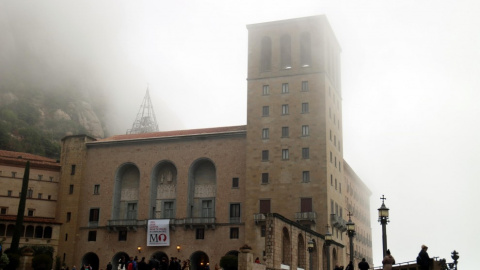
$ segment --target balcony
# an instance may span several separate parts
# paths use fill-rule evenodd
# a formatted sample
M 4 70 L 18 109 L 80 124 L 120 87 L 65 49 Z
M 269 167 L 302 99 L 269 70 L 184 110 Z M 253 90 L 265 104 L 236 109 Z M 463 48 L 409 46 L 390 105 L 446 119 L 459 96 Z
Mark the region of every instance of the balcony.
M 186 228 L 202 227 L 215 229 L 215 222 L 216 218 L 214 217 L 193 217 L 189 218 L 179 219 L 175 220 L 175 225 L 182 225 Z
M 266 215 L 262 213 L 256 213 L 258 214 L 254 214 L 254 220 L 256 224 L 263 223 L 265 223 L 266 219 Z
M 335 214 L 331 214 L 331 222 L 332 226 L 336 228 L 342 232 L 345 232 L 347 229 L 346 225 L 347 221 L 346 221 L 341 217 Z
M 296 213 L 295 214 L 295 219 L 298 223 L 302 224 L 307 223 L 309 224 L 316 223 L 316 221 L 317 217 L 316 212 L 298 212 Z
M 137 231 L 138 227 L 146 227 L 147 223 L 147 220 L 126 219 L 122 219 L 124 220 L 108 220 L 107 223 L 107 229 L 110 231 L 117 231 L 120 229 L 125 229 L 130 230 Z

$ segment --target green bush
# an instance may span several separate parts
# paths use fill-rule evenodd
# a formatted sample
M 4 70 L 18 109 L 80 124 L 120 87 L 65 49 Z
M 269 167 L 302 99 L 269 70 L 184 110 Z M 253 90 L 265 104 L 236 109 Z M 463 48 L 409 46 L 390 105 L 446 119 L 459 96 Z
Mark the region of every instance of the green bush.
M 225 255 L 227 256 L 223 256 L 220 260 L 220 266 L 225 270 L 237 270 L 238 268 L 238 257 L 234 255 Z

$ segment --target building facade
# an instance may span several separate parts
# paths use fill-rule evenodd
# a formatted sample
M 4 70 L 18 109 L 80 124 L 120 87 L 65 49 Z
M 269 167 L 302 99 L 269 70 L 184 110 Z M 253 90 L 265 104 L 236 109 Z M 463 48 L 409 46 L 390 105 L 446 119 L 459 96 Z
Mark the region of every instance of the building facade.
M 56 208 L 58 204 L 58 188 L 60 180 L 60 164 L 55 160 L 31 154 L 18 152 L 0 150 L 0 238 L 3 242 L 4 248 L 10 246 L 17 218 L 18 209 L 24 174 L 27 161 L 30 162 L 29 182 L 24 217 L 24 221 L 19 246 L 38 245 L 45 245 L 52 246 L 56 252 L 58 249 L 58 243 L 60 227 L 61 226 L 56 217 Z
M 84 135 L 68 136 L 63 139 L 59 174 L 61 181 L 57 183 L 58 199 L 55 210 L 56 221 L 61 225 L 58 231 L 58 255 L 67 266 L 90 264 L 95 270 L 103 268 L 111 261 L 116 267 L 120 259 L 129 257 L 162 258 L 177 257 L 183 260 L 190 259 L 192 270 L 207 269 L 218 263 L 221 257 L 230 254 L 237 255 L 240 246 L 249 245 L 254 258 L 258 257 L 269 269 L 326 269 L 327 265 L 346 265 L 350 253 L 346 231 L 347 213 L 352 213 L 363 241 L 356 243 L 354 252 L 357 257 L 365 256 L 371 264 L 371 228 L 368 220 L 370 191 L 343 159 L 342 100 L 340 76 L 340 47 L 324 15 L 303 18 L 248 25 L 247 125 L 240 126 L 119 135 L 100 140 Z M 165 221 L 169 244 L 159 246 L 151 244 L 150 224 L 157 220 Z M 328 231 L 334 238 L 326 246 L 325 235 Z

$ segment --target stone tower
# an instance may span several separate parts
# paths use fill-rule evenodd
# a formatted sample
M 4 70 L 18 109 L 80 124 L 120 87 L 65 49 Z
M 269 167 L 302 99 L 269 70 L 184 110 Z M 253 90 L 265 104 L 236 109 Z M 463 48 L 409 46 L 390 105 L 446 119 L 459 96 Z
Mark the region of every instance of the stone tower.
M 255 250 L 262 250 L 262 241 L 265 213 L 279 213 L 288 219 L 296 221 L 321 234 L 325 233 L 327 223 L 331 226 L 335 241 L 346 243 L 346 238 L 341 235 L 344 230 L 346 211 L 342 194 L 343 169 L 342 138 L 342 114 L 340 74 L 340 47 L 324 15 L 303 18 L 247 25 L 249 38 L 248 47 L 248 85 L 246 181 L 245 223 L 247 232 L 254 232 L 246 235 L 246 243 L 256 245 Z

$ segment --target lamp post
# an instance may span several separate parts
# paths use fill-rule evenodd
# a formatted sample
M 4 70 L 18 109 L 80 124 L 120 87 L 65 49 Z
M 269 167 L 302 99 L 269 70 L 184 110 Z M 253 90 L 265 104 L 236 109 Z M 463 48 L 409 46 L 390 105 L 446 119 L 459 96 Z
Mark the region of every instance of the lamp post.
M 346 223 L 347 229 L 347 234 L 349 238 L 350 242 L 350 260 L 353 264 L 354 259 L 353 244 L 353 238 L 355 235 L 356 234 L 355 229 L 355 224 L 356 223 L 352 222 L 351 217 L 353 215 L 350 211 L 348 214 L 349 218 L 348 222 Z
M 329 270 L 331 269 L 330 264 L 330 252 L 329 248 L 332 241 L 332 235 L 329 231 L 329 226 L 327 223 L 327 231 L 325 235 L 325 244 L 327 252 L 327 270 Z
M 452 258 L 454 262 L 454 266 L 455 268 L 453 269 L 457 270 L 457 265 L 459 257 L 458 252 L 455 251 L 455 250 L 450 254 L 452 254 L 451 258 Z
M 389 221 L 389 209 L 385 206 L 384 201 L 386 199 L 383 194 L 382 197 L 380 199 L 382 200 L 382 204 L 380 208 L 378 210 L 379 217 L 378 221 L 381 223 L 382 227 L 382 231 L 383 249 L 383 257 L 385 257 L 386 256 L 387 244 L 386 225 Z
M 309 265 L 310 265 L 309 269 L 312 270 L 313 270 L 313 267 L 312 254 L 314 250 L 315 246 L 315 240 L 313 239 L 311 239 L 309 240 L 307 246 L 308 244 L 309 260 Z

